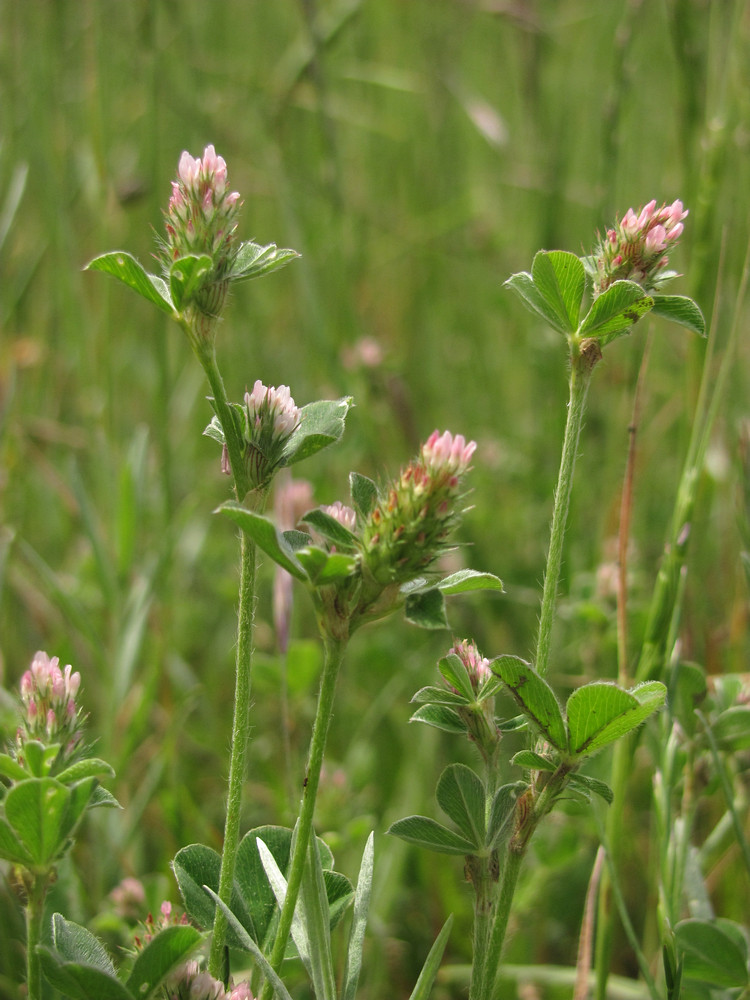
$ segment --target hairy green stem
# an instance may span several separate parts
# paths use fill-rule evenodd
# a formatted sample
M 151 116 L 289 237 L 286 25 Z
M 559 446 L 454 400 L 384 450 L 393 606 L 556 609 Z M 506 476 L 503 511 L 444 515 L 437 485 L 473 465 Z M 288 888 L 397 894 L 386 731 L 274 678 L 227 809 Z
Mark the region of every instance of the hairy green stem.
M 315 804 L 327 737 L 333 710 L 337 677 L 348 641 L 327 636 L 324 641 L 324 664 L 315 719 L 312 734 L 295 841 L 288 873 L 286 894 L 280 915 L 275 941 L 269 961 L 274 970 L 278 973 L 282 963 L 296 905 L 300 890 L 308 848 L 312 831 Z M 266 980 L 260 1000 L 271 1000 L 273 989 L 270 981 Z
M 500 966 L 500 961 L 516 886 L 526 851 L 527 843 L 517 849 L 512 846 L 507 850 L 505 863 L 501 876 L 498 895 L 491 927 L 486 946 L 486 953 L 480 966 L 482 971 L 481 981 L 475 984 L 473 976 L 469 996 L 470 1000 L 491 1000 L 495 992 L 495 986 Z
M 239 839 L 243 783 L 245 776 L 250 724 L 250 698 L 257 558 L 256 545 L 243 533 L 240 540 L 241 554 L 234 708 L 226 816 L 218 895 L 227 906 L 231 906 L 231 896 Z M 223 910 L 217 906 L 215 916 L 209 961 L 209 972 L 216 978 L 221 978 L 227 923 Z
M 42 992 L 42 984 L 41 965 L 37 948 L 42 939 L 44 905 L 49 879 L 48 874 L 34 875 L 29 873 L 27 882 L 26 919 L 26 956 L 27 976 L 26 980 L 28 1000 L 41 1000 Z
M 570 377 L 570 394 L 559 476 L 555 493 L 553 515 L 538 632 L 535 666 L 538 673 L 544 677 L 548 669 L 552 632 L 562 560 L 563 545 L 579 439 L 593 365 L 589 355 L 584 352 L 573 356 Z

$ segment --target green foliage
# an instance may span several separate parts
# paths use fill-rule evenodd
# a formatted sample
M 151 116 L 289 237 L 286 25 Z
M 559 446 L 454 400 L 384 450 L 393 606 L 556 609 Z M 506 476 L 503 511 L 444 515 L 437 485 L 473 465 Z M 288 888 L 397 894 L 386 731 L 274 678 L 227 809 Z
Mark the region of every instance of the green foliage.
M 204 939 L 195 928 L 186 925 L 167 927 L 155 936 L 139 953 L 125 982 L 121 981 L 103 945 L 85 928 L 65 919 L 58 913 L 53 916 L 53 947 L 39 946 L 44 974 L 50 983 L 71 1000 L 89 1000 L 92 996 L 106 1000 L 149 1000 L 154 997 L 168 975 L 187 960 Z

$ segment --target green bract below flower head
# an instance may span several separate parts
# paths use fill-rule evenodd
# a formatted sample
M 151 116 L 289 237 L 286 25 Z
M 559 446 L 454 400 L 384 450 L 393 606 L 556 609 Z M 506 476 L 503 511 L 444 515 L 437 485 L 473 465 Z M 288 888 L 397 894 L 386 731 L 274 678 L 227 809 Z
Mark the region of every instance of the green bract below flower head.
M 383 585 L 393 582 L 403 583 L 412 579 L 427 568 L 445 549 L 447 539 L 458 518 L 457 504 L 462 494 L 462 482 L 476 447 L 475 441 L 467 443 L 461 434 L 454 437 L 448 430 L 442 434 L 436 430 L 422 447 L 418 458 L 407 465 L 367 517 L 363 530 L 363 555 L 364 563 L 374 579 Z
M 613 228 L 608 229 L 605 236 L 594 251 L 594 261 L 596 269 L 595 295 L 601 294 L 616 280 L 630 280 L 638 283 L 647 291 L 657 289 L 667 275 L 665 270 L 668 263 L 667 251 L 674 246 L 684 229 L 683 220 L 688 214 L 680 200 L 658 208 L 653 200 L 636 213 L 631 207 Z

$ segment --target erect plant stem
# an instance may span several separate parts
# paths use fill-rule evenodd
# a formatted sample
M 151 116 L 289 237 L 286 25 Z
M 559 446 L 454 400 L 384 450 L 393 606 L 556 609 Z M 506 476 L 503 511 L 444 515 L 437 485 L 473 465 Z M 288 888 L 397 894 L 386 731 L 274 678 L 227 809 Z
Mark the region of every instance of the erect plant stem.
M 241 554 L 234 708 L 225 829 L 218 894 L 221 901 L 230 906 L 240 828 L 242 791 L 245 776 L 250 724 L 249 716 L 257 558 L 256 545 L 243 533 L 240 540 Z M 221 978 L 223 952 L 226 936 L 227 921 L 223 911 L 217 906 L 215 916 L 209 961 L 209 972 L 216 978 Z
M 563 545 L 579 439 L 588 389 L 593 368 L 590 358 L 583 352 L 573 356 L 570 377 L 570 393 L 561 462 L 555 494 L 553 515 L 538 632 L 536 655 L 534 666 L 539 674 L 544 676 L 548 670 L 551 642 L 551 636 L 555 613 L 562 559 Z
M 42 932 L 44 905 L 49 879 L 49 874 L 33 874 L 29 873 L 26 882 L 27 895 L 26 906 L 26 930 L 27 934 L 26 949 L 26 958 L 27 974 L 26 983 L 28 1000 L 41 1000 L 42 990 L 41 964 L 37 948 L 42 939 Z
M 312 834 L 314 811 L 327 737 L 333 710 L 337 677 L 348 641 L 327 636 L 324 641 L 324 663 L 316 713 L 311 740 L 296 835 L 287 878 L 287 889 L 272 952 L 269 961 L 274 970 L 278 972 L 282 963 L 297 901 L 299 895 L 310 838 Z M 260 1000 L 271 1000 L 273 989 L 270 981 L 266 979 Z

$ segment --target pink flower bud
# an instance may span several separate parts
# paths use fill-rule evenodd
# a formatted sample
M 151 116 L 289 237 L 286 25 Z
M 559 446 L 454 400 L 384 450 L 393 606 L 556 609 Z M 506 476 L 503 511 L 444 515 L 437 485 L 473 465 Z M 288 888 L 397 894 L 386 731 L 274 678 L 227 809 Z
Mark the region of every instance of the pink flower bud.
M 183 183 L 189 188 L 194 186 L 198 178 L 200 172 L 201 162 L 199 159 L 194 159 L 187 151 L 183 151 L 180 158 L 178 168 L 178 174 Z

